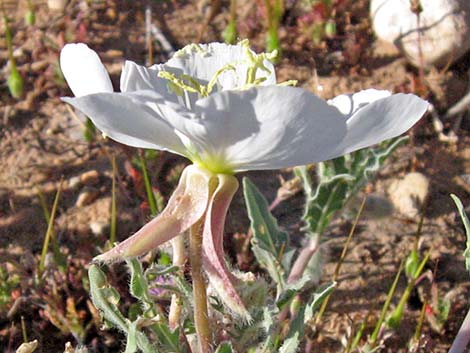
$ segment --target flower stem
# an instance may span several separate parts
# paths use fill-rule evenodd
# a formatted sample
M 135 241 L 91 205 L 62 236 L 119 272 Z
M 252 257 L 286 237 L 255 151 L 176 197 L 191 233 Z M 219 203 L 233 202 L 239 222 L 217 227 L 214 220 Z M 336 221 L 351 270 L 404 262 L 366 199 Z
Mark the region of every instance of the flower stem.
M 183 235 L 181 234 L 172 240 L 173 256 L 173 265 L 179 267 L 178 274 L 182 274 L 182 268 L 186 260 L 185 256 Z M 169 325 L 172 330 L 176 328 L 180 325 L 180 321 L 182 309 L 180 296 L 177 294 L 172 294 L 171 301 L 169 313 Z
M 199 351 L 201 353 L 211 353 L 210 345 L 212 340 L 212 335 L 209 324 L 208 318 L 207 297 L 205 281 L 202 271 L 202 242 L 203 218 L 190 227 L 190 242 L 189 253 L 191 268 L 191 273 L 193 285 L 194 309 L 194 319 L 198 341 Z

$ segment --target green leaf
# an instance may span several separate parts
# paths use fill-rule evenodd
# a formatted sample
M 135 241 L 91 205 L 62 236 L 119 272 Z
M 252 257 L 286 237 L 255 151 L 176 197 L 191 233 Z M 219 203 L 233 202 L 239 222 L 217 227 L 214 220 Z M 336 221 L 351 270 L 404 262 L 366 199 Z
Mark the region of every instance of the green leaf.
M 303 218 L 306 224 L 305 228 L 311 235 L 322 234 L 329 224 L 334 213 L 343 207 L 347 196 L 348 187 L 348 183 L 353 181 L 354 177 L 348 174 L 330 175 L 335 173 L 334 172 L 330 165 L 323 163 L 318 164 L 320 184 L 313 191 L 311 180 L 306 166 L 295 168 L 296 175 L 300 177 L 303 183 L 306 196 L 306 206 Z
M 102 314 L 103 318 L 113 327 L 117 328 L 126 333 L 128 322 L 119 310 L 117 306 L 119 299 L 119 295 L 115 289 L 108 284 L 107 279 L 103 271 L 97 265 L 91 265 L 88 273 L 89 277 L 91 298 L 94 305 Z
M 304 317 L 304 323 L 306 323 L 312 319 L 315 312 L 325 299 L 329 296 L 336 286 L 336 282 L 331 282 L 333 283 L 326 284 L 319 287 L 315 292 L 311 301 L 306 305 Z
M 216 349 L 215 353 L 231 353 L 235 352 L 233 350 L 232 344 L 229 342 L 224 342 L 219 345 L 220 346 Z
M 303 306 L 299 311 L 294 319 L 291 323 L 289 331 L 287 336 L 282 345 L 279 349 L 278 353 L 293 353 L 297 352 L 301 341 L 303 338 L 305 330 L 304 315 L 305 307 Z
M 349 198 L 355 195 L 374 173 L 378 171 L 385 161 L 406 139 L 406 137 L 387 140 L 375 148 L 363 149 L 330 161 L 319 163 L 317 167 L 317 172 L 318 184 L 314 187 L 306 166 L 295 168 L 295 174 L 301 178 L 306 198 L 305 210 L 303 219 L 306 224 L 305 230 L 312 235 L 318 234 L 319 235 L 323 234 L 329 224 L 334 213 L 342 209 Z
M 277 284 L 279 295 L 285 284 L 285 270 L 282 265 L 283 260 L 286 253 L 291 257 L 291 250 L 289 247 L 289 241 L 288 234 L 280 230 L 278 226 L 277 221 L 270 212 L 267 201 L 252 182 L 248 178 L 244 178 L 243 181 L 245 201 L 246 201 L 248 214 L 251 222 L 251 228 L 253 232 L 253 237 L 251 242 L 253 251 L 259 263 L 268 273 Z
M 146 295 L 148 288 L 148 284 L 143 272 L 142 264 L 136 259 L 132 259 L 126 261 L 131 273 L 130 285 L 129 286 L 131 295 L 138 299 L 142 299 Z
M 137 342 L 136 338 L 137 328 L 137 321 L 136 321 L 129 324 L 129 328 L 127 332 L 127 337 L 125 353 L 133 353 L 137 352 Z
M 307 276 L 304 276 L 297 281 L 291 284 L 286 285 L 284 289 L 276 303 L 277 307 L 281 310 L 284 305 L 288 304 L 293 297 L 298 294 L 304 289 L 307 284 L 311 283 L 311 278 Z
M 466 248 L 463 254 L 466 260 L 466 269 L 470 271 L 470 222 L 468 216 L 466 215 L 464 207 L 461 201 L 456 195 L 452 194 L 451 195 L 451 196 L 455 203 L 457 207 L 463 223 L 467 237 Z
M 158 323 L 154 325 L 155 331 L 158 337 L 158 340 L 163 351 L 166 352 L 173 352 L 178 353 L 182 352 L 180 345 L 179 338 L 180 332 L 177 327 L 173 332 L 165 323 Z

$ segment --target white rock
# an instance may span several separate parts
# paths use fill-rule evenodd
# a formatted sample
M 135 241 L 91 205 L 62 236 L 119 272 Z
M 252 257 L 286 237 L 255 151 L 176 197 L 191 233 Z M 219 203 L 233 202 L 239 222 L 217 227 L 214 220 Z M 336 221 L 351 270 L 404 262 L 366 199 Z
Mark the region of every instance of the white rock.
M 423 64 L 427 67 L 432 65 L 443 66 L 458 59 L 470 49 L 470 0 L 419 0 L 423 10 L 420 14 L 420 27 L 417 23 L 417 16 L 410 10 L 410 0 L 371 0 L 370 11 L 374 30 L 378 38 L 396 45 L 408 58 L 415 66 L 420 64 L 419 54 L 418 27 L 421 31 L 421 45 L 423 56 Z
M 98 197 L 100 193 L 96 188 L 90 187 L 84 187 L 80 193 L 77 199 L 75 206 L 78 207 L 83 207 L 89 205 L 95 201 Z
M 424 175 L 420 173 L 409 173 L 402 179 L 394 180 L 388 188 L 388 194 L 396 210 L 408 218 L 413 219 L 419 216 L 422 207 L 429 194 L 429 179 Z
M 65 8 L 67 4 L 67 0 L 48 0 L 47 3 L 50 10 L 57 11 L 63 11 Z
M 98 184 L 100 175 L 99 174 L 96 170 L 90 170 L 80 175 L 80 180 L 83 185 L 92 186 Z
M 108 228 L 108 224 L 107 222 L 99 221 L 94 221 L 89 223 L 90 229 L 95 236 L 100 236 L 104 234 Z
M 71 177 L 68 181 L 68 184 L 69 188 L 74 189 L 78 188 L 80 186 L 81 182 L 80 177 L 78 176 L 73 176 L 75 177 Z

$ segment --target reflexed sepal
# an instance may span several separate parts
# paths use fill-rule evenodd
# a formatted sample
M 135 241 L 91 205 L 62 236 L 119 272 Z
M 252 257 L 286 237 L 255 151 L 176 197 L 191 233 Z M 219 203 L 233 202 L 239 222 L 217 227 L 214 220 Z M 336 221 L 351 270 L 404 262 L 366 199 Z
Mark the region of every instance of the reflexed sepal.
M 251 317 L 236 288 L 240 283 L 240 279 L 229 271 L 225 262 L 224 256 L 223 241 L 224 227 L 226 215 L 231 201 L 238 187 L 238 182 L 236 178 L 230 175 L 218 174 L 218 179 L 219 183 L 210 200 L 206 215 L 203 233 L 203 265 L 211 285 L 225 305 L 235 314 L 249 321 Z
M 206 171 L 195 166 L 191 165 L 184 170 L 178 185 L 170 199 L 165 209 L 158 216 L 148 223 L 132 236 L 109 251 L 96 257 L 93 261 L 103 262 L 107 262 L 140 256 L 152 250 L 186 230 L 203 216 L 206 210 L 211 193 L 210 186 L 210 181 L 213 176 L 210 172 Z

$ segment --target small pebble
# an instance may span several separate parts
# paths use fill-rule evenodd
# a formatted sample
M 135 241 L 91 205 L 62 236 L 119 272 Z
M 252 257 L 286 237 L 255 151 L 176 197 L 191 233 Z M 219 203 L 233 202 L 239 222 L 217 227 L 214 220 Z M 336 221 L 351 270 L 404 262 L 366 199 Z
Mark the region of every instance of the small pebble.
M 67 5 L 67 0 L 47 0 L 47 4 L 49 8 L 49 10 L 56 11 L 62 11 L 64 10 L 66 5 Z
M 92 186 L 98 184 L 99 180 L 99 173 L 95 170 L 90 170 L 80 175 L 80 180 L 83 185 Z
M 81 183 L 80 177 L 78 176 L 73 176 L 75 177 L 71 177 L 68 181 L 68 187 L 71 189 L 75 189 L 79 187 Z
M 99 221 L 94 221 L 89 223 L 89 225 L 92 232 L 95 236 L 99 236 L 104 235 L 108 227 L 108 223 L 107 222 Z
M 83 207 L 89 205 L 95 201 L 98 197 L 99 196 L 99 192 L 100 191 L 95 188 L 91 187 L 84 187 L 80 193 L 77 199 L 76 203 L 76 207 Z
M 19 59 L 23 57 L 24 56 L 24 52 L 23 48 L 20 47 L 20 48 L 15 49 L 13 52 L 13 57 L 17 59 Z
M 404 216 L 410 219 L 413 219 L 419 216 L 422 207 L 429 194 L 429 179 L 424 175 L 416 172 L 407 174 L 403 179 L 395 180 L 393 181 L 388 189 L 388 193 L 393 204 L 396 210 Z

